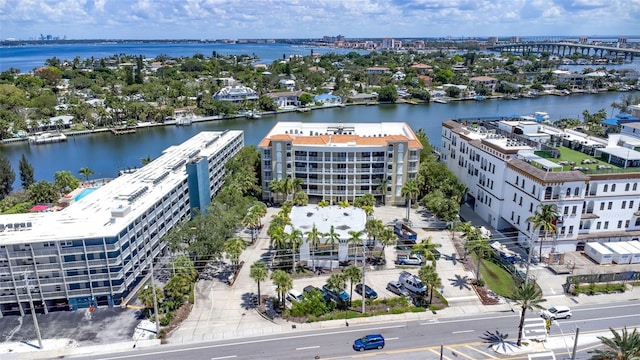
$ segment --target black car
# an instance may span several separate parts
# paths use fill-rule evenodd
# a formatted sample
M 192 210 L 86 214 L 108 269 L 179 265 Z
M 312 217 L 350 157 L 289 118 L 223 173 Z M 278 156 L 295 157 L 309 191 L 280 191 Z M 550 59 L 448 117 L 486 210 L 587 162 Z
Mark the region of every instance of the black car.
M 377 299 L 378 295 L 372 288 L 365 284 L 364 289 L 365 298 L 372 299 Z M 363 285 L 360 283 L 355 286 L 355 291 L 362 296 L 363 292 Z

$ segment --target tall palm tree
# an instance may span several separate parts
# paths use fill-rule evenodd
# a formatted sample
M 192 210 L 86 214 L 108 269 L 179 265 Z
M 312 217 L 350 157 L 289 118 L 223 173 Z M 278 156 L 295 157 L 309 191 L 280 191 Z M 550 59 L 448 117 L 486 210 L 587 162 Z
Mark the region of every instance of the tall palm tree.
M 302 191 L 304 182 L 302 179 L 298 178 L 292 178 L 290 181 L 290 190 L 291 194 L 293 194 L 299 191 Z
M 333 254 L 335 247 L 335 243 L 339 243 L 340 237 L 339 233 L 336 232 L 335 229 L 334 225 L 331 225 L 329 232 L 328 232 L 324 234 L 325 240 L 325 244 L 330 244 L 331 246 L 331 254 L 330 271 L 334 270 L 333 269 L 332 267 L 333 263 Z
M 276 287 L 279 302 L 282 307 L 283 311 L 285 307 L 285 295 L 288 291 L 292 289 L 293 284 L 292 279 L 284 270 L 279 269 L 274 271 L 271 275 L 271 279 Z
M 618 333 L 614 328 L 609 328 L 614 338 L 610 338 L 603 336 L 599 336 L 598 338 L 606 348 L 591 351 L 594 355 L 590 358 L 593 360 L 608 360 L 612 359 L 621 360 L 636 360 L 640 359 L 640 334 L 635 327 L 630 334 L 626 326 Z
M 353 299 L 352 298 L 354 283 L 359 283 L 362 279 L 362 271 L 357 266 L 353 265 L 350 265 L 342 271 L 346 280 L 349 280 L 350 284 L 350 299 Z M 363 302 L 364 300 L 364 288 L 363 290 Z
M 490 253 L 491 249 L 489 245 L 488 240 L 482 237 L 479 229 L 476 229 L 478 235 L 471 235 L 474 237 L 471 239 L 467 239 L 464 245 L 464 248 L 467 253 L 471 253 L 475 255 L 477 259 L 476 279 L 480 279 L 481 276 L 480 271 L 480 267 L 483 259 Z M 476 234 L 476 232 L 473 233 Z
M 316 269 L 315 266 L 315 250 L 317 246 L 320 242 L 320 240 L 323 234 L 319 231 L 318 230 L 316 224 L 314 223 L 311 230 L 305 233 L 305 234 L 307 238 L 307 242 L 311 248 L 312 252 L 312 270 L 314 273 Z
M 522 345 L 522 336 L 525 318 L 527 310 L 539 309 L 542 308 L 541 303 L 547 301 L 542 296 L 541 292 L 534 283 L 524 283 L 518 288 L 517 288 L 513 295 L 517 305 L 521 306 L 522 310 L 520 315 L 519 326 L 519 330 L 517 343 L 518 347 Z
M 410 211 L 413 198 L 414 199 L 420 194 L 420 190 L 415 179 L 409 179 L 402 188 L 401 193 L 402 196 L 406 197 L 408 205 L 407 206 L 407 212 L 406 216 L 407 222 L 410 222 Z
M 425 265 L 420 268 L 418 276 L 420 279 L 422 281 L 429 287 L 430 291 L 430 296 L 429 303 L 432 303 L 433 293 L 434 288 L 442 286 L 441 280 L 436 270 L 435 266 L 429 265 Z
M 385 227 L 380 233 L 378 237 L 378 241 L 382 244 L 381 255 L 382 256 L 384 256 L 384 253 L 386 246 L 392 246 L 396 244 L 397 242 L 397 237 L 393 229 L 389 228 L 390 227 Z
M 363 231 L 355 231 L 351 230 L 347 232 L 350 236 L 350 237 L 347 241 L 355 246 L 362 244 L 362 236 L 364 235 Z M 365 261 L 364 257 L 362 261 Z
M 335 273 L 337 274 L 331 274 L 331 276 L 327 279 L 326 286 L 331 290 L 337 292 L 343 290 L 346 285 L 346 278 L 344 274 L 340 273 L 341 274 Z
M 88 167 L 82 167 L 78 172 L 84 179 L 85 177 L 85 181 L 88 181 L 89 177 L 95 173 Z
M 388 190 L 388 184 L 389 182 L 387 177 L 385 176 L 385 177 L 376 179 L 376 183 L 379 185 L 376 187 L 376 191 L 382 195 L 383 206 L 384 205 L 386 205 L 386 198 Z
M 558 216 L 557 210 L 555 209 L 554 205 L 548 204 L 550 205 L 539 205 L 534 215 L 529 217 L 525 220 L 533 224 L 533 230 L 535 231 L 539 229 L 542 231 L 544 241 L 546 241 L 549 234 L 555 234 L 557 229 L 556 224 Z M 542 253 L 543 241 L 540 241 L 539 255 L 539 259 L 542 259 Z
M 256 213 L 249 211 L 245 216 L 242 221 L 243 225 L 251 230 L 251 239 L 252 243 L 256 241 L 257 235 L 257 229 L 259 228 L 260 222 L 258 215 Z
M 224 244 L 224 250 L 227 257 L 232 263 L 234 266 L 235 270 L 238 270 L 239 260 L 241 254 L 246 248 L 246 243 L 243 239 L 239 238 L 232 238 L 227 240 Z
M 293 229 L 288 235 L 287 238 L 289 246 L 292 252 L 293 260 L 292 270 L 294 274 L 296 271 L 296 253 L 298 249 L 302 243 L 303 238 L 303 234 L 301 230 L 297 229 Z
M 258 305 L 262 304 L 261 303 L 261 292 L 260 283 L 268 278 L 268 270 L 264 262 L 258 260 L 252 264 L 250 268 L 250 277 L 257 283 L 258 291 Z
M 269 182 L 268 186 L 270 191 L 273 195 L 273 200 L 275 203 L 278 194 L 284 192 L 283 190 L 283 186 L 284 184 L 282 180 L 278 180 L 274 179 Z
M 436 258 L 435 254 L 437 250 L 435 250 L 443 245 L 436 243 L 432 243 L 432 237 L 425 238 L 420 244 L 413 245 L 411 252 L 413 254 L 418 254 L 426 260 L 430 260 L 434 269 L 436 266 Z
M 272 246 L 279 250 L 281 250 L 285 248 L 287 244 L 287 235 L 284 231 L 282 227 L 276 226 L 274 227 L 269 229 L 269 235 L 271 240 Z

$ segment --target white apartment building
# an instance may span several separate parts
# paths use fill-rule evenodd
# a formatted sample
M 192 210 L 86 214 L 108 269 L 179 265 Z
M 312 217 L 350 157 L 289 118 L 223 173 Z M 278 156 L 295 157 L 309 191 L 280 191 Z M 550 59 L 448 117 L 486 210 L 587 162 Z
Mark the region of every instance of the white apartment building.
M 179 223 L 190 219 L 193 207 L 204 211 L 224 181 L 224 164 L 244 146 L 243 131 L 202 132 L 181 144 L 167 148 L 160 157 L 133 173 L 123 174 L 59 211 L 8 215 L 0 215 L 0 318 L 5 314 L 23 314 L 29 306 L 28 282 L 36 309 L 45 312 L 56 309 L 75 309 L 84 307 L 122 304 L 133 291 L 148 275 L 151 263 L 165 252 L 166 244 L 160 239 Z
M 533 245 L 537 250 L 542 240 L 543 253 L 581 250 L 586 242 L 597 241 L 603 242 L 632 240 L 640 237 L 640 152 L 624 147 L 626 143 L 617 136 L 612 136 L 607 140 L 590 137 L 575 131 L 558 129 L 530 121 L 492 121 L 465 124 L 450 120 L 442 123 L 442 160 L 468 188 L 467 201 L 482 218 L 498 230 L 517 229 L 517 242 L 524 246 Z M 557 222 L 557 233 L 545 241 L 539 231 L 535 231 L 527 219 L 535 214 L 539 205 L 554 205 L 559 215 Z M 560 158 L 545 159 L 537 151 L 552 151 L 552 147 L 546 147 L 546 143 L 557 144 L 583 152 L 584 159 L 582 164 L 573 164 Z
M 303 191 L 307 193 L 311 202 L 326 200 L 336 202 L 346 200 L 353 202 L 355 198 L 369 193 L 374 195 L 387 204 L 404 204 L 405 200 L 401 195 L 401 189 L 408 180 L 417 177 L 422 145 L 408 124 L 396 122 L 370 123 L 322 123 L 278 122 L 259 143 L 258 148 L 262 155 L 262 187 L 264 200 L 273 200 L 277 195 L 270 192 L 269 183 L 273 180 L 280 180 L 288 177 L 301 179 L 303 183 Z M 386 182 L 386 191 L 378 190 Z

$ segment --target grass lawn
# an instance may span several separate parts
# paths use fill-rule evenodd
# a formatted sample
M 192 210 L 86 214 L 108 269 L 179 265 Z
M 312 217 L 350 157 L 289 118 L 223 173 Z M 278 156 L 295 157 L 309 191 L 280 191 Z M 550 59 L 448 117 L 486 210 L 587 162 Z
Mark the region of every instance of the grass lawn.
M 483 259 L 480 271 L 482 278 L 485 282 L 487 287 L 500 296 L 511 298 L 513 293 L 516 289 L 516 285 L 513 279 L 509 273 L 501 267 L 494 263 Z
M 612 167 L 613 169 L 609 170 L 609 172 L 619 170 L 621 167 L 611 164 L 609 164 L 590 155 L 562 146 L 556 148 L 561 154 L 559 158 L 545 158 L 548 160 L 556 163 L 563 162 L 567 162 L 569 165 L 563 165 L 562 168 L 554 169 L 552 171 L 569 171 L 574 166 L 595 171 L 597 169 L 597 165 L 607 165 Z M 589 164 L 583 164 L 582 161 L 584 160 L 589 160 L 592 162 Z M 544 157 L 543 155 L 540 156 Z

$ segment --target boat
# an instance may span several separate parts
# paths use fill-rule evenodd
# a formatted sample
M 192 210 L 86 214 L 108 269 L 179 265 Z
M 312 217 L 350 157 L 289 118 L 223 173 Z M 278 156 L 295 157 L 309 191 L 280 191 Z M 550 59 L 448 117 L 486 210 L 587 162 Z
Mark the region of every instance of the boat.
M 442 104 L 447 104 L 448 102 L 447 100 L 443 99 L 435 99 L 434 102 Z
M 248 119 L 258 119 L 262 117 L 261 113 L 255 110 L 253 110 L 245 113 L 245 117 Z
M 194 116 L 190 115 L 185 115 L 187 116 L 182 116 L 177 118 L 175 122 L 175 125 L 178 126 L 184 126 L 191 125 L 194 119 Z
M 34 144 L 42 144 L 62 142 L 67 141 L 66 135 L 62 133 L 44 133 L 28 137 L 29 143 Z
M 485 97 L 480 95 L 476 95 L 478 96 L 475 96 L 475 100 L 477 101 L 481 101 L 485 100 Z

